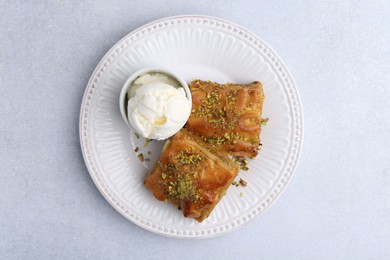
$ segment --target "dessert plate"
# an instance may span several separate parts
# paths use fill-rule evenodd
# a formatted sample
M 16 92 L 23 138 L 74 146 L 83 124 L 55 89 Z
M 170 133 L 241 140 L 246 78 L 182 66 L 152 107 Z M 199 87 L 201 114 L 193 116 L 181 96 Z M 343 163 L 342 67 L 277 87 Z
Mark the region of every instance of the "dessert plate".
M 112 206 L 130 221 L 150 231 L 166 236 L 181 238 L 203 238 L 219 236 L 240 228 L 262 214 L 272 205 L 286 187 L 297 164 L 301 149 L 303 134 L 303 115 L 298 91 L 286 66 L 274 51 L 260 38 L 243 27 L 221 19 L 203 16 L 177 16 L 154 21 L 131 32 L 112 47 L 99 63 L 88 83 L 82 102 L 80 114 L 80 139 L 82 152 L 89 172 L 98 189 Z M 143 183 L 148 172 L 159 155 L 163 142 L 153 141 L 149 143 L 133 134 L 122 120 L 118 105 L 118 99 L 121 87 L 129 75 L 145 67 L 159 67 L 168 69 L 181 76 L 188 82 L 197 79 L 216 81 L 222 83 L 230 82 L 245 83 L 258 80 L 263 83 L 265 95 L 263 117 L 269 117 L 267 125 L 263 127 L 261 137 L 263 146 L 258 156 L 249 162 L 249 170 L 240 172 L 238 177 L 247 181 L 248 186 L 231 186 L 224 197 L 205 221 L 199 223 L 192 219 L 184 218 L 182 212 L 169 203 L 157 201 L 145 187 Z

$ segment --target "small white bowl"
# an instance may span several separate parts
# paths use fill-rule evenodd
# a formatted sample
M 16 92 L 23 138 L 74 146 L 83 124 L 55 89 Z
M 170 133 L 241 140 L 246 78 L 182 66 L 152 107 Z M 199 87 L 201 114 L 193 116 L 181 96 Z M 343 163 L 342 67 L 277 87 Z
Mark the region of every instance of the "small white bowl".
M 119 105 L 120 111 L 122 118 L 126 124 L 133 132 L 137 132 L 132 126 L 128 119 L 127 106 L 128 97 L 127 96 L 127 92 L 130 87 L 132 87 L 134 81 L 139 77 L 146 74 L 151 73 L 159 73 L 167 75 L 171 77 L 177 81 L 184 90 L 189 101 L 190 105 L 190 112 L 192 109 L 192 97 L 191 92 L 188 85 L 184 79 L 173 73 L 165 69 L 157 68 L 144 68 L 132 74 L 125 82 L 122 87 L 119 98 Z M 183 123 L 183 127 L 187 120 Z M 143 135 L 140 132 L 139 134 Z

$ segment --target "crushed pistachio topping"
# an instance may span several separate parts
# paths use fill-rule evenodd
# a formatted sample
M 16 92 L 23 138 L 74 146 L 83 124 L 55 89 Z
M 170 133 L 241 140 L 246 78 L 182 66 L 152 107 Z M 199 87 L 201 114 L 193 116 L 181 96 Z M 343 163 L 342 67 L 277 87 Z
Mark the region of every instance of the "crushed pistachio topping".
M 145 160 L 144 158 L 145 162 L 150 162 L 150 158 L 145 158 Z
M 168 163 L 161 174 L 161 178 L 166 181 L 167 185 L 168 199 L 173 200 L 178 200 L 197 201 L 201 198 L 201 194 L 197 187 L 197 183 L 199 176 L 198 172 L 192 170 L 194 166 L 201 162 L 204 158 L 200 155 L 192 151 L 182 151 L 172 158 L 176 161 L 173 163 Z
M 140 135 L 138 133 L 134 132 L 135 137 L 138 139 L 140 138 Z
M 235 181 L 234 182 L 233 180 L 232 185 L 237 187 L 241 184 L 239 182 Z
M 234 104 L 234 103 L 236 100 L 236 91 L 230 91 L 228 94 L 228 104 L 230 105 Z
M 237 181 L 233 181 L 232 184 L 232 185 L 237 187 L 239 186 L 243 186 L 243 187 L 247 186 L 247 182 L 241 178 L 240 179 L 237 183 Z
M 248 161 L 245 157 L 241 156 L 233 156 L 232 158 L 234 162 L 235 162 L 239 165 L 241 170 L 247 171 L 249 170 L 248 166 L 247 166 L 249 162 Z
M 173 199 L 184 200 L 188 200 L 195 201 L 199 200 L 200 196 L 200 194 L 197 189 L 193 177 L 189 174 L 181 174 L 179 178 L 178 178 L 176 182 L 170 182 L 170 184 L 168 187 L 169 198 Z
M 198 107 L 197 108 L 192 110 L 192 112 L 201 117 L 207 116 L 211 116 L 211 113 L 219 106 L 221 101 L 221 94 L 214 91 L 210 91 L 212 92 L 207 93 L 205 98 L 202 99 L 202 104 Z
M 198 154 L 190 152 L 181 151 L 180 153 L 175 156 L 175 160 L 176 160 L 182 165 L 190 165 L 195 164 L 201 161 L 202 160 L 202 156 Z
M 136 152 L 140 151 L 139 150 L 139 147 L 138 146 L 133 150 Z
M 144 162 L 144 157 L 142 153 L 141 153 L 137 155 L 138 159 L 142 162 Z
M 145 147 L 153 140 L 146 138 L 145 138 L 144 148 Z
M 217 146 L 224 144 L 236 144 L 239 139 L 239 135 L 240 134 L 231 132 L 232 133 L 226 133 L 222 136 L 212 137 L 205 137 L 204 140 L 205 141 L 210 144 L 216 147 Z
M 261 125 L 263 126 L 267 126 L 266 125 L 269 120 L 269 118 L 268 118 L 263 119 L 262 117 L 261 121 Z
M 222 135 L 214 136 L 210 136 L 203 139 L 215 147 L 228 144 L 232 145 L 236 144 L 240 141 L 254 145 L 258 145 L 258 140 L 251 138 L 244 134 L 239 134 L 233 131 L 238 126 L 241 113 L 250 113 L 254 111 L 253 103 L 251 103 L 242 109 L 237 109 L 235 105 L 237 97 L 238 90 L 229 90 L 226 95 L 227 99 L 222 98 L 221 93 L 217 90 L 215 91 L 211 91 L 204 96 L 200 105 L 192 110 L 192 113 L 196 116 L 204 118 L 204 120 L 208 122 L 211 127 L 222 129 Z M 261 120 L 260 117 L 253 116 L 247 119 L 255 124 L 260 124 Z
M 227 107 L 225 106 L 221 108 L 222 102 L 221 93 L 214 91 L 210 91 L 212 92 L 207 93 L 205 97 L 202 100 L 202 104 L 191 112 L 200 117 L 205 117 L 208 123 L 210 123 L 212 127 L 216 128 L 233 129 L 238 123 L 236 117 L 232 117 L 228 119 L 227 112 Z
M 153 153 L 149 150 L 148 152 L 147 150 L 147 154 L 150 155 Z
M 227 132 L 222 135 L 224 136 L 210 137 L 204 137 L 203 140 L 208 143 L 216 147 L 220 145 L 229 144 L 235 144 L 239 141 L 242 141 L 247 143 L 256 144 L 256 140 L 253 139 L 246 136 L 245 135 L 233 132 Z

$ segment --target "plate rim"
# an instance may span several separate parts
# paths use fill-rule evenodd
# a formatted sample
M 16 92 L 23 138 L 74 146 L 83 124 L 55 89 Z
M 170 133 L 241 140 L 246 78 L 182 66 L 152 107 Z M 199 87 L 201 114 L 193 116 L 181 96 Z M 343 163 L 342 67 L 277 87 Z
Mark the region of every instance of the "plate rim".
M 304 121 L 303 108 L 300 95 L 294 79 L 285 63 L 273 49 L 260 37 L 246 28 L 238 24 L 218 17 L 203 15 L 189 15 L 181 15 L 171 16 L 151 21 L 139 27 L 125 35 L 110 48 L 101 59 L 95 68 L 86 86 L 80 107 L 79 122 L 79 137 L 80 145 L 84 161 L 90 176 L 98 190 L 110 205 L 118 212 L 127 219 L 138 226 L 143 228 L 156 234 L 168 237 L 184 239 L 203 239 L 221 236 L 240 229 L 257 219 L 267 211 L 281 196 L 288 186 L 299 163 L 302 151 L 304 136 Z M 90 100 L 96 85 L 99 81 L 98 79 L 111 61 L 110 56 L 114 59 L 116 57 L 115 52 L 127 39 L 141 31 L 154 25 L 158 25 L 156 30 L 159 30 L 161 23 L 176 20 L 175 24 L 182 19 L 199 19 L 205 21 L 215 23 L 220 22 L 221 24 L 230 25 L 232 30 L 249 37 L 249 36 L 263 46 L 264 49 L 268 49 L 272 56 L 277 59 L 273 63 L 279 62 L 279 68 L 283 68 L 286 77 L 289 80 L 290 88 L 295 96 L 296 104 L 292 105 L 292 112 L 297 112 L 297 118 L 293 115 L 293 119 L 299 119 L 296 127 L 294 123 L 293 132 L 299 126 L 299 134 L 293 134 L 293 137 L 300 136 L 299 141 L 292 141 L 292 147 L 296 147 L 296 153 L 291 152 L 287 158 L 289 160 L 293 153 L 296 157 L 293 161 L 293 165 L 290 165 L 290 170 L 286 170 L 282 172 L 282 176 L 288 172 L 290 173 L 283 185 L 269 202 L 264 206 L 262 210 L 242 223 L 231 227 L 222 231 L 212 232 L 198 232 L 201 234 L 186 234 L 191 231 L 173 232 L 164 232 L 155 228 L 145 221 L 138 220 L 130 215 L 137 215 L 132 212 L 126 212 L 125 208 L 119 204 L 106 188 L 100 177 L 96 174 L 97 170 L 90 162 L 94 160 L 89 159 L 91 151 L 88 151 L 88 140 L 85 140 L 86 134 L 83 130 L 84 124 L 87 124 L 89 109 L 85 109 L 90 105 Z M 280 182 L 275 182 L 275 187 Z M 269 194 L 266 199 L 271 196 Z

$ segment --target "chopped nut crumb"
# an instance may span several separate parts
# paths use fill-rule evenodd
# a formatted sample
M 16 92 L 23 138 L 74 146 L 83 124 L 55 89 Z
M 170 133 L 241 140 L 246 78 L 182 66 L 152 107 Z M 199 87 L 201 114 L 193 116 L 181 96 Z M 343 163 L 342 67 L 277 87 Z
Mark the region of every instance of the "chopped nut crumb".
M 227 117 L 227 112 L 228 108 L 224 105 L 221 109 L 222 100 L 221 93 L 214 91 L 210 91 L 202 100 L 202 104 L 197 108 L 192 110 L 192 114 L 193 113 L 200 117 L 205 117 L 207 122 L 213 127 L 215 128 L 234 129 L 238 122 L 236 117 Z M 232 93 L 230 98 L 234 98 Z
M 173 158 L 178 161 L 174 163 L 169 163 L 165 166 L 164 170 L 161 174 L 161 178 L 167 182 L 168 194 L 168 200 L 184 200 L 197 201 L 201 198 L 201 194 L 196 185 L 199 176 L 197 171 L 188 172 L 195 164 L 200 162 L 202 158 L 199 154 L 193 153 L 186 151 L 181 152 Z M 183 175 L 183 170 L 185 171 Z
M 247 186 L 247 182 L 241 178 L 240 177 L 239 184 L 240 182 L 241 186 L 245 186 L 243 187 Z
M 134 132 L 135 137 L 138 139 L 140 138 L 140 135 L 138 133 Z
M 145 158 L 145 162 L 149 162 L 151 160 L 149 158 Z
M 185 175 L 179 175 L 177 180 L 174 182 L 170 182 L 170 184 L 168 187 L 168 194 L 171 199 L 188 200 L 196 201 L 199 200 L 200 196 L 199 192 L 196 188 L 195 181 L 192 176 L 188 174 L 183 174 Z
M 233 161 L 234 161 L 239 165 L 241 170 L 247 171 L 249 170 L 248 166 L 247 166 L 249 162 L 248 161 L 248 160 L 244 158 L 246 157 L 240 156 L 233 156 Z
M 150 155 L 153 153 L 149 150 L 148 152 L 147 150 L 147 154 Z
M 142 153 L 141 153 L 137 155 L 138 159 L 142 162 L 144 161 L 144 157 Z
M 137 146 L 134 151 L 137 152 L 139 151 L 139 147 Z
M 175 156 L 175 160 L 178 160 L 180 164 L 184 165 L 188 165 L 195 164 L 201 161 L 203 158 L 201 155 L 192 153 L 190 152 L 185 152 L 183 151 L 181 152 Z
M 233 181 L 232 184 L 233 185 L 237 187 L 241 184 L 236 181 Z
M 261 121 L 261 125 L 264 126 L 266 125 L 269 119 L 270 118 L 265 118 L 264 120 L 262 117 Z
M 151 139 L 145 138 L 144 148 L 145 147 L 151 142 Z

